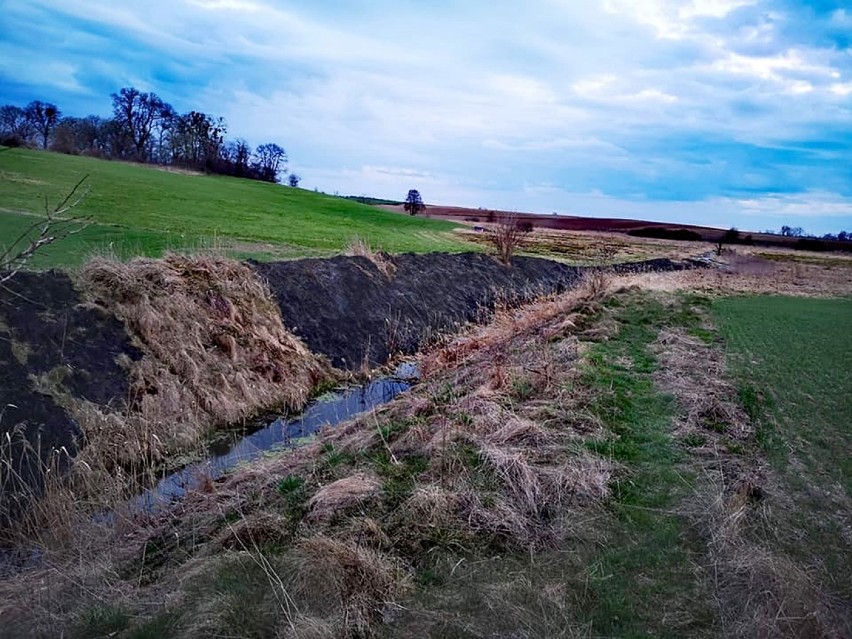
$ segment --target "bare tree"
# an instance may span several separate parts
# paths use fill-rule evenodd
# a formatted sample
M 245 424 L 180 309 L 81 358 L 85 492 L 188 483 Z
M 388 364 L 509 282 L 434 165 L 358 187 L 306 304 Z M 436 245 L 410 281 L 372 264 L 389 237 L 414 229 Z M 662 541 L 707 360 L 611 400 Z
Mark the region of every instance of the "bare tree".
M 244 177 L 249 175 L 250 171 L 250 160 L 253 152 L 251 146 L 243 139 L 239 138 L 234 142 L 230 144 L 230 150 L 231 160 L 234 166 L 234 175 L 237 177 Z
M 84 230 L 90 221 L 88 217 L 73 215 L 68 215 L 81 203 L 88 193 L 88 188 L 82 188 L 89 176 L 85 175 L 52 210 L 45 199 L 45 215 L 32 223 L 10 244 L 5 249 L 0 246 L 0 285 L 7 283 L 28 264 L 35 254 L 46 246 Z
M 297 188 L 301 180 L 300 176 L 294 173 L 291 173 L 288 178 L 288 183 L 290 187 Z
M 148 160 L 150 155 L 149 147 L 156 124 L 162 117 L 167 105 L 155 93 L 143 93 L 133 87 L 121 88 L 119 94 L 112 94 L 113 108 L 114 117 L 122 126 L 129 137 L 133 147 L 135 155 L 138 160 Z
M 255 151 L 255 158 L 254 167 L 258 171 L 261 180 L 272 182 L 277 182 L 279 172 L 286 172 L 287 155 L 284 149 L 275 143 L 260 144 Z
M 30 136 L 31 131 L 30 126 L 25 110 L 14 105 L 3 105 L 0 109 L 0 134 L 5 142 L 13 142 L 17 144 L 23 144 Z
M 498 255 L 498 259 L 505 265 L 511 265 L 514 254 L 517 248 L 522 245 L 524 237 L 531 231 L 531 227 L 520 220 L 516 214 L 511 214 L 501 218 L 497 223 L 487 229 L 486 233 L 489 240 L 496 250 Z
M 30 125 L 41 139 L 42 148 L 47 149 L 50 135 L 58 122 L 61 113 L 56 105 L 49 103 L 44 103 L 37 100 L 30 103 L 25 109 L 26 118 Z

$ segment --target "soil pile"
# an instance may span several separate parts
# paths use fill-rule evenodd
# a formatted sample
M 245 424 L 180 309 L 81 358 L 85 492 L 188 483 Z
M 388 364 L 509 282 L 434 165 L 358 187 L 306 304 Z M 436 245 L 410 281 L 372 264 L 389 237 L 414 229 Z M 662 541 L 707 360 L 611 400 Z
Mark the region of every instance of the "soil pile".
M 20 273 L 0 290 L 0 403 L 0 436 L 2 440 L 2 459 L 14 463 L 0 465 L 0 488 L 5 496 L 18 493 L 23 485 L 37 488 L 42 469 L 53 465 L 57 459 L 52 450 L 65 448 L 70 455 L 76 452 L 81 431 L 77 422 L 51 395 L 50 387 L 59 384 L 76 397 L 105 406 L 123 405 L 128 393 L 128 375 L 118 361 L 131 362 L 140 358 L 142 354 L 132 346 L 123 324 L 113 316 L 93 307 L 84 306 L 69 277 L 62 273 L 52 271 L 44 273 Z M 16 511 L 19 505 L 6 499 L 0 499 L 0 523 Z M 38 454 L 24 455 L 23 450 L 31 450 Z
M 485 254 L 463 254 L 405 254 L 381 257 L 383 265 L 364 257 L 341 257 L 270 263 L 252 263 L 257 272 L 266 279 L 279 304 L 285 325 L 304 340 L 311 350 L 325 354 L 337 368 L 356 369 L 366 361 L 371 365 L 384 364 L 393 353 L 414 353 L 424 340 L 467 322 L 483 319 L 498 301 L 513 305 L 543 294 L 561 292 L 573 286 L 582 277 L 580 269 L 544 259 L 516 258 L 510 269 Z
M 326 355 L 335 366 L 351 370 L 359 367 L 366 361 L 372 366 L 384 364 L 395 353 L 409 354 L 418 350 L 422 343 L 439 334 L 448 332 L 463 323 L 485 319 L 498 302 L 512 306 L 546 294 L 560 293 L 575 286 L 588 270 L 544 259 L 517 256 L 510 268 L 483 254 L 423 254 L 379 255 L 377 260 L 358 256 L 251 264 L 268 283 L 279 304 L 285 326 L 303 339 L 311 350 Z M 618 273 L 679 270 L 687 267 L 666 258 L 613 267 Z

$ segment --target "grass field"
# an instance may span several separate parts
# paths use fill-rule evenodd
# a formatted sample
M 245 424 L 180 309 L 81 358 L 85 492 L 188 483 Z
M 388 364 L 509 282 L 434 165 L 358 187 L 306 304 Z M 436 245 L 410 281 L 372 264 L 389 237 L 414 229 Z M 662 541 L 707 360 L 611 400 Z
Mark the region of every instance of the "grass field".
M 767 414 L 763 419 L 761 440 L 775 471 L 777 484 L 774 488 L 788 500 L 788 508 L 774 513 L 769 525 L 787 554 L 812 569 L 822 568 L 834 580 L 833 587 L 852 606 L 852 583 L 847 578 L 852 572 L 852 554 L 849 550 L 848 532 L 852 510 L 852 347 L 852 299 L 808 299 L 777 296 L 721 298 L 714 303 L 713 310 L 741 386 L 740 394 Z
M 40 266 L 78 263 L 93 251 L 106 250 L 124 257 L 134 254 L 159 255 L 166 249 L 221 248 L 235 256 L 283 257 L 340 253 L 356 236 L 367 240 L 373 248 L 393 252 L 463 251 L 476 247 L 452 235 L 453 223 L 400 215 L 347 200 L 293 188 L 226 177 L 185 174 L 150 167 L 35 151 L 14 149 L 0 153 L 0 238 L 11 238 L 33 222 L 32 216 L 45 212 L 45 197 L 52 208 L 87 174 L 90 192 L 74 213 L 91 217 L 93 224 L 80 235 L 69 238 L 40 257 Z

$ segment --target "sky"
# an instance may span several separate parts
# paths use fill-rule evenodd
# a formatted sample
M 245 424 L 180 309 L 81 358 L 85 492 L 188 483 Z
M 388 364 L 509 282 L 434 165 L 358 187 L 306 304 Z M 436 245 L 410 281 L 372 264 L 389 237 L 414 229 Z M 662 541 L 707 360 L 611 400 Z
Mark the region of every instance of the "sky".
M 418 189 L 427 203 L 561 214 L 638 218 L 756 231 L 790 225 L 818 235 L 852 229 L 852 0 L 797 2 L 790 0 L 454 0 L 316 0 L 309 2 L 263 0 L 0 0 L 0 104 L 24 105 L 32 99 L 54 102 L 68 115 L 110 114 L 110 94 L 127 85 L 154 92 L 182 112 L 194 109 L 226 118 L 229 138 L 244 137 L 251 145 L 274 141 L 285 148 L 303 187 L 334 193 L 403 199 L 410 188 Z

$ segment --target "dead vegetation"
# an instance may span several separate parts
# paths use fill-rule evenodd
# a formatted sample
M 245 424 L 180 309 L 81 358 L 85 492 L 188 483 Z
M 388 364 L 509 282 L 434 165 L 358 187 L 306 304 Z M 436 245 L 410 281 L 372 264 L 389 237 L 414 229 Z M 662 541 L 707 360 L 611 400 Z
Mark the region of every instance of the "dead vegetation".
M 604 564 L 585 562 L 610 543 L 615 519 L 604 507 L 620 483 L 631 484 L 631 469 L 588 444 L 612 435 L 593 405 L 602 391 L 584 384 L 580 368 L 594 344 L 616 337 L 620 326 L 604 299 L 625 282 L 595 271 L 580 289 L 517 309 L 499 308 L 489 324 L 446 339 L 422 358 L 423 383 L 387 407 L 324 433 L 300 449 L 261 460 L 190 495 L 167 514 L 130 525 L 86 568 L 79 562 L 24 575 L 0 587 L 6 606 L 0 613 L 8 628 L 36 628 L 48 634 L 79 627 L 87 618 L 83 606 L 94 601 L 151 624 L 159 618 L 152 610 L 181 611 L 173 636 L 365 637 L 380 634 L 386 625 L 391 636 L 453 636 L 453 632 L 481 637 L 597 636 L 590 622 L 581 619 L 577 610 Z M 773 486 L 754 443 L 754 426 L 738 402 L 709 322 L 692 333 L 671 326 L 656 333 L 650 351 L 659 365 L 653 377 L 659 391 L 673 395 L 677 405 L 671 434 L 689 455 L 677 472 L 698 471 L 698 487 L 672 510 L 702 542 L 693 576 L 711 593 L 717 632 L 726 636 L 828 636 L 840 626 L 816 575 L 768 547 L 754 531 L 760 527 Z M 662 626 L 690 630 L 689 611 L 678 610 Z M 673 295 L 655 294 L 665 308 L 677 311 Z M 599 583 L 612 588 L 614 574 L 603 574 Z M 625 359 L 616 363 L 627 371 L 636 363 Z
M 184 627 L 203 633 L 233 629 L 233 603 L 202 621 L 210 599 L 194 590 L 210 588 L 222 551 L 256 577 L 263 594 L 257 602 L 259 618 L 279 626 L 284 636 L 366 636 L 375 631 L 397 600 L 409 592 L 420 569 L 436 557 L 488 548 L 532 551 L 555 546 L 572 527 L 577 513 L 596 508 L 608 495 L 613 464 L 577 446 L 578 439 L 598 427 L 593 420 L 573 412 L 583 399 L 563 383 L 573 375 L 579 353 L 575 333 L 598 307 L 600 288 L 593 286 L 527 309 L 501 310 L 494 323 L 447 342 L 429 357 L 427 379 L 413 393 L 377 413 L 334 429 L 298 451 L 258 462 L 191 495 L 170 514 L 128 527 L 102 553 L 114 572 L 130 576 L 139 591 L 132 599 L 157 598 L 155 584 L 171 583 L 187 614 Z M 142 309 L 150 303 L 166 315 L 169 311 L 157 300 L 124 290 L 112 264 L 85 275 L 102 290 L 114 288 L 115 310 L 129 321 L 146 326 Z M 33 602 L 34 611 L 75 596 L 73 585 L 59 575 L 55 585 Z M 127 606 L 102 590 L 103 574 L 76 574 L 75 578 L 116 606 Z M 180 282 L 171 282 L 172 270 L 187 267 L 173 262 L 158 284 L 180 294 Z M 236 301 L 222 320 L 245 312 Z M 24 591 L 35 575 L 22 575 L 17 592 Z M 531 348 L 543 333 L 551 336 L 547 345 Z M 55 618 L 54 623 L 74 625 L 76 617 Z
M 710 585 L 723 635 L 734 637 L 828 637 L 843 625 L 830 600 L 820 586 L 820 576 L 771 548 L 777 531 L 771 531 L 768 512 L 772 501 L 780 508 L 780 485 L 756 448 L 754 423 L 736 400 L 737 391 L 727 370 L 724 354 L 718 346 L 678 330 L 663 330 L 654 347 L 661 366 L 656 376 L 658 387 L 674 396 L 678 404 L 674 434 L 693 454 L 699 467 L 699 485 L 694 496 L 683 504 L 686 515 L 706 541 L 707 555 L 702 569 Z
M 711 268 L 697 269 L 666 273 L 650 273 L 632 276 L 625 280 L 625 284 L 659 291 L 693 290 L 714 296 L 736 294 L 777 294 L 803 296 L 844 296 L 852 294 L 852 256 L 845 254 L 828 255 L 781 249 L 761 249 L 739 246 L 726 252 Z
M 241 423 L 265 411 L 302 408 L 317 385 L 329 377 L 331 368 L 283 328 L 278 308 L 265 285 L 244 264 L 220 258 L 171 255 L 161 260 L 138 259 L 124 264 L 102 259 L 92 260 L 76 277 L 89 302 L 122 318 L 143 357 L 133 362 L 129 357 L 122 361 L 130 380 L 128 396 L 107 407 L 71 395 L 62 384 L 67 368 L 59 367 L 33 379 L 36 390 L 52 397 L 80 426 L 85 444 L 72 460 L 69 451 L 62 450 L 47 458 L 35 451 L 23 454 L 26 441 L 10 434 L 0 448 L 0 460 L 17 483 L 17 499 L 26 506 L 20 519 L 2 534 L 3 541 L 58 554 L 81 553 L 122 528 L 108 525 L 135 516 L 125 501 L 156 480 L 165 463 L 180 465 L 190 459 L 214 428 Z M 13 468 L 13 461 L 26 458 L 33 464 L 25 469 Z M 111 512 L 107 521 L 100 521 L 98 513 Z
M 238 423 L 264 410 L 302 407 L 316 384 L 326 376 L 329 369 L 296 338 L 283 328 L 277 306 L 266 288 L 246 265 L 226 259 L 171 255 L 159 260 L 137 259 L 127 263 L 96 259 L 87 264 L 78 275 L 80 287 L 90 302 L 109 311 L 125 322 L 143 356 L 140 361 L 128 363 L 131 385 L 127 416 L 104 415 L 99 425 L 97 419 L 84 419 L 89 454 L 102 454 L 96 448 L 110 449 L 104 456 L 119 463 L 132 463 L 133 459 L 159 458 L 165 453 L 194 445 L 209 428 Z
M 355 237 L 349 243 L 344 254 L 350 256 L 363 257 L 371 261 L 382 274 L 388 279 L 392 278 L 396 271 L 396 267 L 389 255 L 381 251 L 374 250 L 366 239 L 359 237 Z

